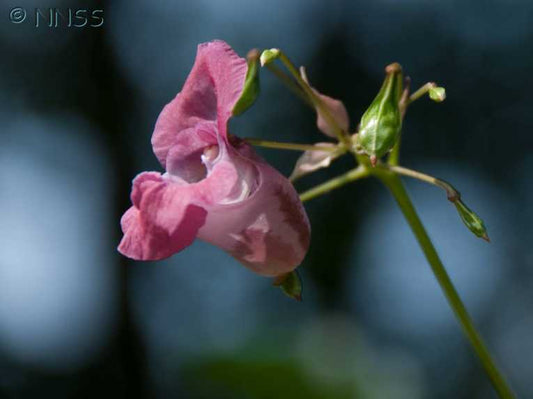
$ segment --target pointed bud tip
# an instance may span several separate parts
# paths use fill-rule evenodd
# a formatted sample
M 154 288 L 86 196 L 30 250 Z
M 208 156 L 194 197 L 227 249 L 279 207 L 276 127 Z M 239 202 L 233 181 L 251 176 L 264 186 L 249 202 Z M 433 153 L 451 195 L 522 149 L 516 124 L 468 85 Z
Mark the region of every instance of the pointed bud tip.
M 485 226 L 482 220 L 478 215 L 465 205 L 465 204 L 461 199 L 457 199 L 454 204 L 463 222 L 470 231 L 478 237 L 483 239 L 488 242 L 490 242 Z
M 400 64 L 396 62 L 390 64 L 385 68 L 385 72 L 388 74 L 393 73 L 397 73 L 402 72 L 402 68 Z
M 272 285 L 279 287 L 283 291 L 285 295 L 296 300 L 300 302 L 302 301 L 302 288 L 303 290 L 301 279 L 296 271 L 293 271 L 276 277 L 275 278 Z
M 248 52 L 246 57 L 248 61 L 255 61 L 259 59 L 261 54 L 260 52 L 257 48 L 253 48 Z

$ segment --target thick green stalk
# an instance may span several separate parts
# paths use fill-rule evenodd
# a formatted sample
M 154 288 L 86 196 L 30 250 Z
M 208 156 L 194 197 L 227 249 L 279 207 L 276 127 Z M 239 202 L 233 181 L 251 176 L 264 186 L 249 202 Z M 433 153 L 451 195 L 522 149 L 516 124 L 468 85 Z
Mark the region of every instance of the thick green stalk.
M 462 301 L 444 267 L 415 209 L 399 177 L 389 172 L 374 171 L 374 173 L 388 188 L 397 202 L 401 210 L 416 238 L 449 304 L 453 310 L 464 332 L 486 371 L 495 389 L 500 397 L 505 399 L 514 398 L 514 394 L 508 386 L 505 380 L 495 364 L 480 335 L 477 331 Z

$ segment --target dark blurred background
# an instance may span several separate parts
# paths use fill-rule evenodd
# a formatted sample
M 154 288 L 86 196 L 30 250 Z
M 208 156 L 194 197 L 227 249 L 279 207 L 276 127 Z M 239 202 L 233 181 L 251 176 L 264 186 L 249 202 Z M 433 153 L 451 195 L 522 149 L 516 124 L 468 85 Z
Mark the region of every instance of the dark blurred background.
M 519 396 L 533 398 L 533 258 L 531 251 L 533 144 L 532 133 L 533 3 L 527 0 L 474 2 L 414 0 L 398 1 L 238 0 L 156 1 L 146 0 L 80 1 L 1 0 L 0 11 L 0 398 L 92 398 L 106 395 L 121 398 L 495 398 L 492 388 L 463 336 L 404 220 L 387 192 L 375 181 L 358 182 L 305 204 L 313 227 L 312 248 L 300 269 L 305 288 L 303 304 L 294 302 L 217 248 L 198 242 L 165 262 L 134 263 L 117 254 L 120 216 L 129 204 L 130 179 L 143 170 L 161 170 L 151 150 L 150 137 L 159 111 L 180 89 L 194 61 L 197 43 L 219 38 L 227 41 L 243 57 L 250 48 L 281 47 L 299 65 L 305 65 L 312 84 L 324 93 L 343 100 L 350 113 L 352 129 L 380 87 L 386 64 L 398 60 L 416 87 L 433 80 L 447 88 L 448 99 L 439 105 L 424 98 L 410 108 L 404 126 L 402 164 L 442 177 L 458 187 L 467 203 L 484 218 L 492 241 L 490 245 L 470 234 L 440 190 L 412 181 L 405 182 L 442 258 L 489 346 Z M 314 125 L 315 115 L 266 71 L 262 73 L 262 97 L 250 111 L 231 122 L 232 132 L 240 136 L 307 143 L 325 140 Z M 47 15 L 48 10 L 102 10 L 103 26 L 67 27 L 65 20 L 50 28 L 41 14 L 40 27 L 35 27 L 35 7 Z M 350 157 L 297 183 L 301 191 L 353 167 Z M 262 149 L 259 153 L 288 176 L 298 154 Z M 22 6 L 28 14 L 22 23 L 9 11 Z

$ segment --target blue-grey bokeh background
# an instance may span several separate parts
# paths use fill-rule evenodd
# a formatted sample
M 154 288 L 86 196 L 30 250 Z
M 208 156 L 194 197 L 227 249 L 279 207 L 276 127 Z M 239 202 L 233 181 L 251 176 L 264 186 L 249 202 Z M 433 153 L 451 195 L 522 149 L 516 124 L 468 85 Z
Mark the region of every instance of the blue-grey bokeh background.
M 403 164 L 446 178 L 460 188 L 467 203 L 485 219 L 493 243 L 489 245 L 469 234 L 441 192 L 413 181 L 406 182 L 420 213 L 472 315 L 513 387 L 523 397 L 533 397 L 533 258 L 531 254 L 533 114 L 530 103 L 533 37 L 533 3 L 525 0 L 477 2 L 413 0 L 400 1 L 238 0 L 159 1 L 117 0 L 103 2 L 6 0 L 0 6 L 0 293 L 0 397 L 29 398 L 39 397 L 68 398 L 110 396 L 129 398 L 495 398 L 485 375 L 469 348 L 399 211 L 384 189 L 372 180 L 358 183 L 306 204 L 313 228 L 312 247 L 300 270 L 305 283 L 304 303 L 294 303 L 218 249 L 199 242 L 165 262 L 133 263 L 120 256 L 115 249 L 120 238 L 119 217 L 128 206 L 130 181 L 141 170 L 160 170 L 148 142 L 159 111 L 180 89 L 192 65 L 198 43 L 216 38 L 227 40 L 242 56 L 251 48 L 282 47 L 296 63 L 306 65 L 309 77 L 318 89 L 344 101 L 352 119 L 352 129 L 379 88 L 385 64 L 398 60 L 417 87 L 434 79 L 447 88 L 448 99 L 440 105 L 424 99 L 410 109 L 404 125 Z M 233 134 L 283 141 L 312 142 L 324 139 L 314 126 L 314 115 L 271 76 L 263 74 L 261 98 L 254 108 L 231 123 Z M 102 28 L 34 27 L 33 9 L 104 9 Z M 297 184 L 300 191 L 348 169 L 353 163 L 347 158 Z M 260 151 L 285 174 L 289 174 L 298 154 Z M 29 12 L 23 24 L 10 23 L 8 12 L 17 5 Z

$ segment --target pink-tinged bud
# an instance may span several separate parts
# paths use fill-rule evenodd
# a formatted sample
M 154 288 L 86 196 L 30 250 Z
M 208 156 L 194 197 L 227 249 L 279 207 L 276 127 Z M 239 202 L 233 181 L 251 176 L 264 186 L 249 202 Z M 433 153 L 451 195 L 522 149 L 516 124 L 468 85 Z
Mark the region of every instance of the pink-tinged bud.
M 341 156 L 345 151 L 344 149 L 335 144 L 326 142 L 314 144 L 317 148 L 316 150 L 309 150 L 304 152 L 299 158 L 289 178 L 292 182 L 307 174 L 329 166 L 331 162 Z M 324 150 L 320 150 L 319 148 L 330 149 L 332 151 Z
M 228 135 L 227 126 L 236 104 L 241 97 L 246 80 L 247 64 L 222 40 L 199 45 L 195 64 L 180 93 L 163 110 L 158 118 L 152 138 L 154 152 L 167 173 L 144 172 L 135 178 L 131 194 L 132 206 L 124 215 L 121 221 L 124 236 L 118 248 L 122 254 L 136 260 L 156 260 L 165 258 L 182 250 L 198 238 L 219 246 L 255 272 L 267 276 L 277 276 L 291 272 L 301 263 L 308 249 L 310 236 L 309 222 L 298 195 L 288 180 L 255 154 L 251 147 L 238 138 Z
M 347 132 L 349 128 L 349 118 L 348 113 L 342 101 L 332 98 L 320 93 L 314 88 L 310 84 L 307 77 L 306 72 L 304 67 L 300 67 L 300 74 L 302 78 L 319 98 L 327 109 L 331 116 L 342 130 Z M 317 107 L 316 109 L 317 115 L 317 126 L 321 132 L 331 137 L 337 137 L 334 128 L 328 124 L 327 120 L 322 113 L 321 109 Z

